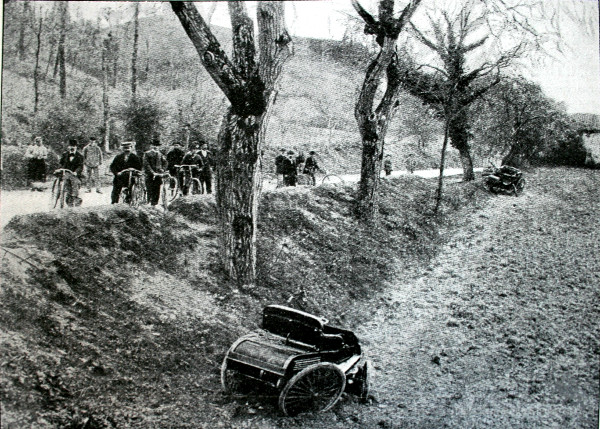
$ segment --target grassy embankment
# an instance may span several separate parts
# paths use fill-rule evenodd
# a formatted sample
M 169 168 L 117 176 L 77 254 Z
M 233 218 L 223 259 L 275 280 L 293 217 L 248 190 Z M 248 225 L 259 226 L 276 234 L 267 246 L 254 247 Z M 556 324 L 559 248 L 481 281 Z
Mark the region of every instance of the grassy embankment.
M 394 263 L 412 265 L 426 262 L 437 250 L 441 242 L 439 227 L 459 216 L 465 205 L 475 204 L 485 197 L 475 184 L 448 186 L 444 220 L 430 214 L 435 182 L 413 177 L 382 181 L 381 226 L 373 231 L 360 226 L 352 219 L 353 188 L 336 186 L 275 191 L 263 195 L 258 251 L 258 287 L 249 291 L 239 291 L 220 273 L 213 202 L 203 198 L 179 200 L 167 216 L 148 209 L 135 210 L 123 206 L 73 210 L 16 217 L 4 230 L 2 247 L 8 250 L 1 261 L 3 282 L 0 311 L 2 331 L 2 415 L 6 427 L 81 425 L 88 421 L 88 427 L 117 426 L 211 426 L 238 414 L 240 405 L 222 396 L 218 382 L 220 361 L 233 339 L 257 326 L 262 307 L 269 303 L 285 304 L 329 317 L 333 322 L 349 327 L 356 326 L 376 302 L 377 293 L 382 291 Z

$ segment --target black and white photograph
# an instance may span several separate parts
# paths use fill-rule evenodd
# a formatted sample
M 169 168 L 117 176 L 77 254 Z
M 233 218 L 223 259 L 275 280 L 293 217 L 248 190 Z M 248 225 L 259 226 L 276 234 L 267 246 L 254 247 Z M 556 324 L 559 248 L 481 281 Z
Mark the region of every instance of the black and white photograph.
M 596 0 L 311 0 L 277 1 L 2 1 L 0 152 L 0 429 L 207 428 L 288 429 L 600 428 L 600 2 Z

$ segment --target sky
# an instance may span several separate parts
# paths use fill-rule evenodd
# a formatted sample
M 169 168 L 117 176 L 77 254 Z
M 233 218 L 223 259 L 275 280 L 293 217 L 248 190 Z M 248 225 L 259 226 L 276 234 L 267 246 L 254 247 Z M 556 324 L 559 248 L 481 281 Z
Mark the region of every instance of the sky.
M 596 0 L 547 0 L 549 5 L 553 2 L 569 2 L 573 9 L 586 8 L 588 13 L 583 22 L 575 23 L 566 19 L 560 31 L 566 47 L 563 54 L 556 53 L 553 59 L 549 58 L 532 64 L 521 71 L 529 78 L 540 83 L 547 95 L 565 104 L 569 113 L 591 113 L 600 114 L 600 51 L 598 33 L 598 4 Z M 340 39 L 344 33 L 347 14 L 355 14 L 349 0 L 315 0 L 311 1 L 286 1 L 286 21 L 291 34 L 297 36 L 330 39 Z M 79 10 L 81 16 L 95 21 L 105 8 L 121 10 L 123 19 L 129 19 L 128 6 L 127 2 L 78 2 L 73 2 Z M 225 2 L 218 2 L 211 24 L 230 27 L 227 7 Z M 157 14 L 172 13 L 167 3 L 149 2 L 142 8 Z M 204 14 L 210 9 L 210 2 L 197 2 L 199 11 Z M 364 0 L 360 2 L 369 10 L 374 10 L 375 0 Z M 254 2 L 248 2 L 251 17 L 255 14 Z M 422 6 L 426 5 L 437 0 L 423 0 Z M 415 20 L 420 18 L 415 14 Z

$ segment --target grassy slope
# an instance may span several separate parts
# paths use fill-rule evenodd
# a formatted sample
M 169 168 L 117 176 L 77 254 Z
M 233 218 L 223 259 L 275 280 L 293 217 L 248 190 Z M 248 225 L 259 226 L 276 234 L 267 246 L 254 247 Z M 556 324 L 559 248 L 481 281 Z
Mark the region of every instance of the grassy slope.
M 17 217 L 4 229 L 2 246 L 28 260 L 28 264 L 11 255 L 4 255 L 1 274 L 3 281 L 0 312 L 2 331 L 2 420 L 20 427 L 32 424 L 37 427 L 93 422 L 96 426 L 107 425 L 147 427 L 154 424 L 197 427 L 200 421 L 209 427 L 236 417 L 241 405 L 222 397 L 218 383 L 219 364 L 226 349 L 238 335 L 256 327 L 262 307 L 268 303 L 281 303 L 321 314 L 345 326 L 354 326 L 369 314 L 362 309 L 383 288 L 393 260 L 409 265 L 426 262 L 439 245 L 439 220 L 429 214 L 434 182 L 413 177 L 384 181 L 382 188 L 382 227 L 372 233 L 355 224 L 350 217 L 353 189 L 340 187 L 299 188 L 288 191 L 275 191 L 264 194 L 259 241 L 259 285 L 252 291 L 238 291 L 224 279 L 218 269 L 216 235 L 212 202 L 201 199 L 178 200 L 171 213 L 165 216 L 146 209 L 137 211 L 124 207 L 73 210 Z M 447 207 L 450 221 L 469 196 L 482 196 L 476 185 L 449 188 Z
M 273 167 L 271 161 L 281 146 L 306 152 L 314 148 L 321 156 L 323 166 L 331 173 L 347 173 L 360 171 L 360 139 L 353 113 L 356 95 L 364 77 L 364 67 L 351 67 L 337 62 L 327 55 L 319 55 L 311 48 L 309 39 L 296 38 L 294 55 L 284 68 L 280 90 L 267 135 L 265 151 L 265 166 L 270 171 Z M 199 63 L 198 56 L 174 15 L 169 14 L 159 17 L 142 19 L 140 40 L 148 40 L 150 48 L 150 75 L 147 81 L 140 83 L 139 94 L 150 96 L 157 100 L 164 112 L 162 141 L 170 143 L 170 137 L 180 123 L 179 110 L 185 115 L 190 113 L 190 104 L 194 97 L 206 114 L 205 130 L 210 141 L 215 143 L 222 112 L 225 107 L 222 94 Z M 2 121 L 3 143 L 22 144 L 29 141 L 33 122 L 33 85 L 32 81 L 33 57 L 20 62 L 8 55 L 4 61 Z M 429 168 L 437 163 L 440 141 L 433 142 L 421 151 L 415 149 L 414 139 L 398 139 L 406 112 L 402 105 L 388 133 L 387 151 L 392 155 L 396 168 L 404 168 L 404 155 L 409 150 L 421 155 L 416 168 Z M 101 125 L 102 105 L 101 83 L 96 78 L 68 66 L 68 95 L 66 103 L 74 104 L 81 93 L 84 99 L 90 98 L 96 110 L 89 118 L 86 134 L 97 133 Z M 110 94 L 112 112 L 122 109 L 129 97 L 129 58 L 122 53 L 119 84 Z M 51 79 L 51 69 L 48 78 L 41 83 L 40 111 L 50 107 L 56 100 L 58 81 Z M 215 33 L 226 51 L 230 51 L 230 32 L 222 28 L 214 28 Z M 145 65 L 145 46 L 141 51 L 140 63 Z M 450 156 L 449 164 L 458 165 L 456 156 Z M 117 132 L 124 126 L 117 118 L 115 125 Z M 6 46 L 12 46 L 15 42 L 7 39 Z M 333 122 L 331 131 L 328 122 L 330 118 Z M 42 59 L 48 55 L 42 51 Z

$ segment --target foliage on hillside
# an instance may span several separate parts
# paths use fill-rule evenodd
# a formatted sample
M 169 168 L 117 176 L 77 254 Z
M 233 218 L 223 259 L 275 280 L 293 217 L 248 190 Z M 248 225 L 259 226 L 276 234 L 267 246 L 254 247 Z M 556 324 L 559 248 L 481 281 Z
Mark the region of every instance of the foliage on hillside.
M 383 288 L 393 261 L 400 260 L 407 264 L 427 260 L 440 245 L 438 230 L 441 221 L 429 214 L 434 183 L 413 177 L 385 181 L 381 206 L 383 227 L 373 234 L 359 227 L 348 216 L 353 200 L 353 188 L 343 187 L 299 188 L 288 191 L 274 191 L 264 195 L 259 242 L 259 284 L 255 289 L 240 291 L 226 281 L 218 267 L 214 203 L 203 197 L 178 200 L 170 214 L 162 215 L 150 209 L 135 210 L 121 206 L 53 212 L 17 217 L 4 229 L 2 246 L 7 251 L 2 260 L 3 285 L 0 310 L 2 363 L 6 375 L 2 380 L 3 420 L 17 426 L 56 427 L 87 425 L 87 427 L 168 425 L 197 427 L 199 421 L 213 428 L 217 421 L 227 421 L 244 406 L 222 397 L 218 383 L 219 361 L 235 337 L 257 326 L 260 311 L 267 302 L 285 304 L 321 314 L 347 326 L 354 326 L 366 313 L 352 310 L 367 303 Z M 447 210 L 450 216 L 471 197 L 481 195 L 475 186 L 448 190 Z

